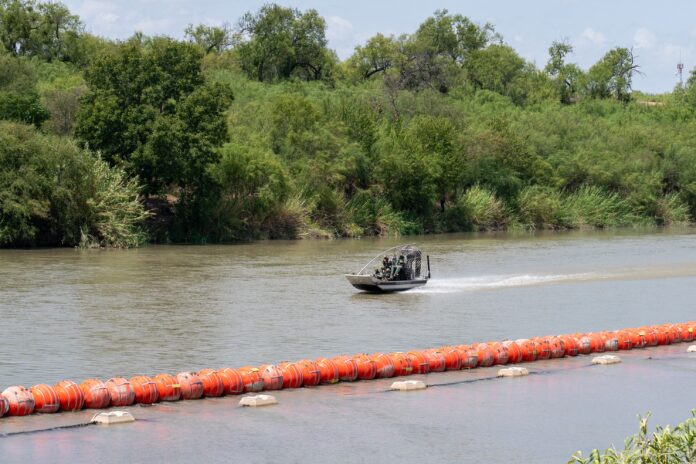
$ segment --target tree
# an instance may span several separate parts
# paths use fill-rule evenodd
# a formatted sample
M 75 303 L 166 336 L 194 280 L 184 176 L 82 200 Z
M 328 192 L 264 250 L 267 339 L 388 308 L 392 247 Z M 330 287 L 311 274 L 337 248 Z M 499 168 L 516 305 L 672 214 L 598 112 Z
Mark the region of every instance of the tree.
M 216 149 L 227 141 L 227 130 L 223 115 L 232 100 L 231 92 L 225 85 L 206 83 L 201 71 L 202 52 L 195 45 L 166 38 L 146 39 L 135 37 L 119 46 L 115 52 L 102 55 L 85 71 L 85 79 L 90 91 L 83 99 L 76 128 L 76 136 L 94 150 L 99 150 L 110 164 L 123 164 L 132 175 L 138 175 L 146 184 L 146 193 L 161 193 L 172 187 L 179 187 L 179 193 L 193 195 L 207 180 L 207 166 L 217 159 Z
M 635 62 L 633 52 L 629 48 L 618 47 L 607 52 L 601 60 L 591 67 L 587 74 L 586 91 L 589 96 L 593 98 L 613 98 L 619 101 L 625 102 L 630 100 L 630 96 L 632 89 L 632 78 L 635 73 L 639 73 L 639 67 Z
M 36 88 L 37 77 L 34 69 L 26 58 L 13 56 L 9 54 L 0 54 L 0 91 L 0 119 L 10 120 L 32 124 L 38 126 L 49 117 L 49 113 L 40 102 L 40 98 Z
M 380 33 L 368 40 L 365 46 L 356 46 L 355 51 L 349 60 L 349 66 L 357 73 L 360 78 L 367 79 L 379 73 L 384 73 L 394 65 L 397 58 L 398 49 L 394 37 L 386 37 Z
M 0 0 L 0 40 L 5 49 L 14 55 L 36 56 L 48 61 L 56 60 L 69 61 L 76 61 L 79 47 L 78 41 L 83 32 L 83 26 L 78 16 L 71 14 L 67 7 L 60 3 L 39 3 L 34 0 Z
M 256 14 L 246 13 L 240 21 L 239 26 L 242 41 L 237 48 L 243 69 L 250 78 L 262 81 L 273 81 L 285 79 L 295 75 L 306 80 L 319 80 L 327 77 L 336 61 L 335 55 L 327 50 L 325 34 L 326 26 L 325 20 L 313 9 L 302 13 L 296 9 L 285 8 L 274 4 L 266 4 Z
M 186 38 L 191 42 L 196 44 L 203 50 L 206 55 L 210 53 L 220 54 L 229 49 L 234 45 L 235 41 L 233 34 L 232 29 L 228 23 L 224 23 L 221 27 L 209 26 L 200 24 L 195 27 L 191 24 L 186 28 L 185 33 Z
M 560 42 L 554 41 L 548 50 L 549 56 L 549 60 L 544 70 L 554 81 L 559 100 L 564 104 L 569 104 L 575 99 L 578 91 L 579 83 L 582 77 L 582 71 L 574 64 L 566 64 L 565 59 L 568 54 L 572 53 L 573 49 L 572 45 L 566 42 Z

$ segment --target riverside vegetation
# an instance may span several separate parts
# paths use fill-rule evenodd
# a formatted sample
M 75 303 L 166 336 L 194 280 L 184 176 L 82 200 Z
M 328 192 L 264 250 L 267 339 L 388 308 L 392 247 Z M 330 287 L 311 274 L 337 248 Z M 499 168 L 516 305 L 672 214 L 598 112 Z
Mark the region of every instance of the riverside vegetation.
M 618 450 L 614 447 L 609 448 L 603 453 L 596 449 L 591 452 L 586 459 L 581 452 L 577 452 L 567 464 L 616 464 L 620 463 L 633 464 L 679 464 L 696 462 L 696 410 L 692 410 L 692 417 L 674 427 L 657 427 L 656 431 L 649 437 L 648 432 L 648 422 L 649 414 L 645 417 L 639 417 L 639 432 L 627 439 L 623 450 Z
M 314 10 L 301 11 L 270 4 L 243 16 L 235 26 L 189 25 L 182 40 L 136 34 L 126 41 L 113 41 L 87 33 L 80 19 L 60 3 L 40 3 L 33 0 L 0 0 L 0 246 L 133 246 L 145 241 L 202 243 L 268 238 L 351 236 L 505 229 L 555 229 L 689 223 L 696 215 L 696 74 L 670 94 L 648 97 L 632 90 L 632 77 L 640 71 L 629 48 L 614 48 L 586 71 L 571 62 L 572 46 L 562 42 L 550 44 L 548 63 L 541 69 L 520 57 L 490 24 L 479 24 L 462 15 L 438 10 L 409 35 L 372 37 L 343 62 L 327 46 L 325 20 Z

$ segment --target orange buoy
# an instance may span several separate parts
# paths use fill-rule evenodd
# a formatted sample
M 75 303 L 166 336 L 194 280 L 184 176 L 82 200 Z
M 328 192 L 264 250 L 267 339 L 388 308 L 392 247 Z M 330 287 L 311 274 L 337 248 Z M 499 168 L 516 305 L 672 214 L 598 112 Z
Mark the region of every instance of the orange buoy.
M 425 357 L 428 362 L 430 372 L 440 372 L 445 371 L 446 367 L 446 360 L 444 355 L 440 351 L 433 349 L 427 349 L 420 352 L 425 356 Z
M 180 389 L 181 399 L 190 400 L 199 399 L 203 397 L 204 391 L 204 386 L 202 381 L 196 373 L 190 372 L 181 372 L 176 375 L 176 379 Z
M 451 346 L 444 346 L 438 349 L 443 355 L 445 358 L 445 366 L 446 370 L 457 370 L 461 369 L 461 358 L 457 349 Z
M 672 324 L 667 324 L 667 329 L 670 335 L 671 343 L 679 343 L 682 341 L 681 332 L 677 326 Z
M 3 397 L 7 400 L 9 405 L 8 414 L 10 416 L 23 416 L 31 414 L 34 410 L 35 404 L 31 391 L 22 386 L 12 386 L 5 389 L 2 393 Z
M 0 417 L 4 416 L 9 410 L 9 401 L 0 392 Z
M 217 371 L 223 382 L 224 388 L 224 393 L 227 395 L 235 395 L 243 393 L 244 389 L 244 385 L 242 376 L 236 369 L 230 368 L 223 368 Z
M 644 331 L 633 329 L 628 329 L 627 331 L 631 340 L 633 349 L 644 348 L 647 344 L 647 340 Z
M 242 377 L 244 386 L 244 392 L 259 392 L 263 390 L 264 386 L 264 382 L 260 372 L 258 368 L 250 366 L 245 366 L 238 369 L 238 371 Z
M 655 332 L 657 340 L 657 345 L 661 345 L 659 346 L 670 344 L 670 339 L 668 333 L 664 330 L 658 326 L 654 326 L 656 327 L 652 327 Z
M 470 345 L 477 351 L 478 367 L 489 367 L 493 365 L 494 361 L 494 354 L 492 348 L 488 345 L 484 343 L 477 343 Z
M 550 359 L 551 355 L 551 349 L 549 341 L 546 338 L 535 337 L 530 340 L 535 344 L 537 352 L 537 360 L 543 360 Z
M 407 353 L 407 355 L 411 361 L 412 369 L 412 374 L 426 374 L 430 372 L 430 365 L 428 360 L 422 352 L 418 351 L 411 351 Z
M 334 362 L 333 360 L 326 358 L 318 358 L 315 362 L 320 371 L 320 382 L 324 384 L 331 384 L 339 382 L 340 374 L 338 366 Z
M 212 369 L 204 369 L 196 373 L 199 377 L 203 383 L 205 397 L 221 397 L 224 393 L 224 384 L 222 379 L 218 374 L 216 370 Z
M 685 342 L 690 342 L 694 340 L 694 333 L 695 327 L 692 326 L 688 324 L 679 324 L 678 326 L 681 331 L 682 335 L 681 339 Z
M 157 386 L 150 376 L 135 376 L 130 379 L 135 395 L 135 403 L 142 404 L 151 404 L 158 401 L 158 395 Z
M 358 367 L 358 380 L 370 380 L 375 378 L 377 371 L 375 362 L 366 355 L 364 354 L 357 354 L 352 357 Z
M 605 351 L 605 342 L 604 337 L 597 333 L 590 333 L 586 335 L 590 340 L 590 349 L 592 353 L 600 353 Z
M 658 342 L 658 338 L 657 333 L 652 327 L 641 327 L 639 330 L 643 331 L 645 333 L 646 345 L 649 346 L 657 346 Z
M 455 348 L 459 355 L 461 362 L 461 369 L 472 369 L 478 367 L 478 355 L 477 351 L 468 345 L 456 345 Z
M 514 342 L 518 345 L 519 349 L 520 348 L 522 360 L 524 362 L 532 362 L 537 360 L 538 354 L 536 345 L 533 340 L 527 339 L 519 339 Z
M 578 346 L 577 341 L 575 337 L 570 335 L 560 335 L 559 338 L 563 347 L 565 357 L 566 356 L 578 356 Z
M 291 362 L 281 362 L 278 366 L 282 373 L 283 379 L 283 388 L 300 388 L 303 384 L 303 377 L 301 368 L 295 363 Z
M 259 370 L 264 384 L 264 390 L 279 390 L 283 388 L 283 374 L 281 370 L 275 365 L 269 364 L 260 366 Z
M 509 359 L 509 354 L 507 349 L 502 343 L 498 342 L 490 342 L 486 344 L 492 349 L 493 355 L 493 365 L 504 365 L 508 363 Z
M 619 350 L 631 350 L 633 347 L 633 341 L 629 332 L 624 330 L 620 330 L 615 332 L 618 340 L 618 346 Z
M 352 357 L 345 355 L 341 355 L 333 358 L 333 360 L 339 368 L 339 380 L 343 382 L 344 381 L 353 381 L 357 380 L 358 376 L 358 365 Z
M 57 383 L 54 388 L 59 397 L 60 407 L 60 411 L 77 411 L 82 409 L 84 405 L 84 397 L 81 389 L 76 383 L 70 380 L 64 380 Z
M 591 342 L 590 338 L 586 336 L 581 334 L 576 334 L 576 341 L 578 349 L 578 353 L 587 355 L 591 353 Z
M 406 376 L 411 375 L 413 370 L 410 358 L 405 353 L 401 352 L 393 352 L 388 355 L 390 358 L 394 366 L 394 376 Z
M 555 336 L 547 336 L 542 338 L 547 341 L 549 345 L 550 351 L 550 358 L 553 359 L 560 358 L 564 357 L 565 353 L 563 345 L 561 342 L 559 337 Z
M 382 353 L 374 353 L 369 356 L 370 359 L 374 361 L 376 370 L 375 378 L 390 378 L 395 376 L 395 367 L 393 362 L 390 357 L 386 354 Z
M 505 340 L 507 341 L 502 342 L 507 350 L 508 354 L 508 363 L 517 363 L 522 361 L 522 353 L 518 345 L 514 341 L 510 340 Z
M 175 376 L 165 373 L 161 373 L 152 378 L 154 382 L 155 382 L 159 401 L 179 401 L 181 398 L 181 390 L 179 382 Z M 117 379 L 118 382 L 127 381 L 126 379 Z M 113 404 L 114 397 L 112 393 L 112 406 Z M 131 391 L 132 389 L 129 383 L 128 387 Z M 107 382 L 107 387 L 109 387 L 109 382 Z M 134 399 L 134 391 L 133 393 L 133 401 Z
M 304 386 L 314 386 L 318 385 L 321 381 L 321 373 L 316 363 L 308 359 L 304 359 L 297 362 L 298 365 L 302 373 Z
M 80 389 L 82 390 L 84 399 L 84 408 L 89 409 L 100 409 L 108 407 L 110 402 L 110 394 L 104 382 L 98 379 L 91 378 L 86 380 L 80 384 Z
M 60 403 L 57 392 L 55 390 L 52 386 L 44 384 L 39 384 L 32 387 L 30 390 L 35 402 L 34 412 L 43 413 L 54 413 L 58 411 L 60 407 Z M 1 411 L 0 416 L 2 416 Z
M 600 332 L 599 335 L 603 338 L 605 351 L 617 351 L 619 346 L 618 338 L 615 333 L 609 332 Z
M 109 379 L 105 384 L 110 398 L 110 406 L 130 406 L 135 400 L 135 393 L 128 379 L 119 377 Z

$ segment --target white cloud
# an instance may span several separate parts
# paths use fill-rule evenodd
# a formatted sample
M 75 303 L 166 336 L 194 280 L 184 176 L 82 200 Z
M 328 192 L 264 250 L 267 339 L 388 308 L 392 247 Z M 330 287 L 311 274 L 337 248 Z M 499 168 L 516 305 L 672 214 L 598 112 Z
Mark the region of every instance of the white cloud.
M 600 46 L 606 43 L 606 37 L 600 32 L 596 31 L 592 28 L 587 28 L 581 33 L 581 38 L 588 42 L 592 43 L 592 44 Z
M 657 43 L 657 39 L 654 33 L 649 30 L 645 28 L 639 28 L 635 33 L 633 38 L 635 47 L 638 49 L 650 49 L 654 47 Z
M 351 38 L 353 34 L 353 26 L 351 22 L 343 18 L 336 16 L 330 16 L 327 21 L 327 31 L 326 35 L 328 40 L 343 40 Z
M 171 34 L 170 28 L 171 28 L 176 24 L 174 20 L 170 19 L 148 19 L 137 22 L 133 27 L 134 31 L 142 32 L 147 35 L 162 35 Z

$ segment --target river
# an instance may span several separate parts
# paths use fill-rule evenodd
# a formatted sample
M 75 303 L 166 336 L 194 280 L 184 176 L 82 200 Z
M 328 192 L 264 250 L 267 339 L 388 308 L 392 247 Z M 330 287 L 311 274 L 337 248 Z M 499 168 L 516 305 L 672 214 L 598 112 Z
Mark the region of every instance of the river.
M 694 304 L 696 268 L 696 238 L 693 229 L 594 231 L 590 232 L 480 235 L 464 234 L 384 239 L 317 241 L 279 241 L 223 246 L 152 246 L 131 250 L 82 250 L 66 249 L 0 250 L 0 387 L 122 376 L 249 365 L 358 352 L 401 351 L 445 345 L 583 331 L 596 331 L 696 319 Z M 565 462 L 575 450 L 623 444 L 623 439 L 637 430 L 636 414 L 652 411 L 654 424 L 681 422 L 696 405 L 693 398 L 696 363 L 684 344 L 623 353 L 622 365 L 590 368 L 588 356 L 529 364 L 534 376 L 511 380 L 479 380 L 495 376 L 495 368 L 427 375 L 424 380 L 434 388 L 413 394 L 386 393 L 390 381 L 359 382 L 276 393 L 281 404 L 265 409 L 239 409 L 235 397 L 130 408 L 140 422 L 117 427 L 91 427 L 0 437 L 0 462 L 124 461 L 182 462 L 195 460 L 261 462 Z M 401 294 L 369 295 L 356 292 L 343 277 L 392 244 L 413 241 L 431 256 L 433 278 L 426 287 Z M 0 434 L 59 426 L 88 420 L 93 411 L 0 419 Z

